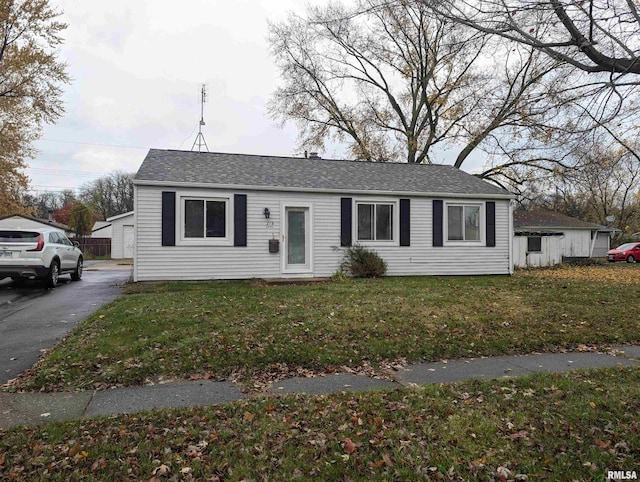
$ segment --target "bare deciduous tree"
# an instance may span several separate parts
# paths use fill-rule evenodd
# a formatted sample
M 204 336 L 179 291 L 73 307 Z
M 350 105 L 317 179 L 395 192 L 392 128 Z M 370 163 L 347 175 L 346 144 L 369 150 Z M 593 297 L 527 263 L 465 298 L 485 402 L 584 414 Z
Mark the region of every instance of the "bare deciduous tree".
M 531 190 L 534 197 L 524 204 L 559 211 L 574 217 L 604 225 L 608 216 L 614 216 L 613 226 L 620 229 L 622 233 L 630 234 L 640 229 L 637 221 L 640 214 L 640 200 L 638 196 L 640 188 L 640 159 L 636 153 L 638 149 L 636 143 L 627 147 L 622 147 L 619 142 L 601 133 L 594 135 L 583 136 L 583 144 L 574 153 L 576 168 L 551 176 L 546 179 L 540 178 L 536 179 Z
M 134 174 L 115 171 L 108 175 L 81 186 L 79 198 L 85 204 L 98 216 L 103 220 L 109 217 L 128 212 L 133 210 L 133 180 Z
M 483 84 L 472 68 L 484 45 L 484 36 L 429 15 L 426 9 L 416 3 L 399 2 L 388 3 L 378 0 L 361 0 L 354 10 L 335 4 L 322 8 L 309 8 L 308 18 L 291 17 L 285 22 L 271 26 L 270 42 L 284 85 L 275 92 L 270 105 L 272 117 L 284 122 L 292 120 L 299 125 L 301 145 L 322 147 L 327 139 L 347 140 L 354 158 L 377 161 L 404 160 L 411 163 L 429 162 L 430 148 L 451 136 L 454 122 L 466 113 L 464 89 Z
M 640 82 L 637 76 L 640 72 L 640 5 L 634 0 L 442 0 L 435 2 L 420 0 L 447 18 L 471 27 L 484 33 L 500 36 L 509 40 L 535 48 L 557 60 L 567 63 L 584 72 L 592 73 L 603 72 L 609 74 L 608 81 L 617 83 Z

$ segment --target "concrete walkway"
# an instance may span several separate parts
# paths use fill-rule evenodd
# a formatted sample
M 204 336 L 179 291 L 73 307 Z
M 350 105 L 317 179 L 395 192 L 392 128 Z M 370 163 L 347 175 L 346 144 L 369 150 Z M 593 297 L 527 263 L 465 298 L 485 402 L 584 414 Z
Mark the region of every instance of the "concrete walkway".
M 378 379 L 365 376 L 342 373 L 306 378 L 290 378 L 275 383 L 264 393 L 269 394 L 328 394 L 337 392 L 388 389 L 415 384 L 454 382 L 471 379 L 493 379 L 508 376 L 524 375 L 539 372 L 562 372 L 586 368 L 640 365 L 640 346 L 623 346 L 614 348 L 610 353 L 580 352 L 540 354 L 517 356 L 477 358 L 410 365 L 394 373 L 394 381 Z M 33 425 L 56 421 L 132 413 L 157 408 L 200 406 L 227 403 L 247 397 L 236 384 L 226 382 L 204 381 L 178 382 L 138 387 L 121 388 L 92 392 L 36 393 L 14 393 L 0 392 L 0 430 L 20 425 Z

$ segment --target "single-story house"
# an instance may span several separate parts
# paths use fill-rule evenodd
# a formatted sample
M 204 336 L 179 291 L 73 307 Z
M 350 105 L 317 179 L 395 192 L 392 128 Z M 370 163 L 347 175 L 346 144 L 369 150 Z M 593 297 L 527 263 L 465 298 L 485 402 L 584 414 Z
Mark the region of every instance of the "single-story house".
M 110 222 L 104 221 L 96 221 L 92 228 L 91 238 L 112 238 L 112 227 Z
M 72 236 L 74 231 L 65 224 L 56 222 L 52 219 L 43 219 L 20 214 L 16 214 L 14 215 L 9 215 L 0 217 L 0 229 L 4 228 L 11 229 L 34 229 L 47 227 L 48 228 L 52 227 L 64 233 L 68 236 Z
M 134 230 L 134 211 L 129 212 L 107 218 L 107 222 L 111 224 L 111 259 L 134 258 L 134 241 L 135 237 Z
M 449 165 L 421 165 L 401 163 L 381 163 L 236 154 L 208 153 L 151 149 L 134 178 L 135 232 L 134 281 L 307 277 L 325 277 L 333 275 L 341 264 L 346 247 L 358 243 L 376 251 L 388 264 L 387 275 L 456 275 L 512 273 L 512 194 Z
M 514 219 L 514 236 L 513 240 L 514 266 L 522 267 L 550 266 L 561 263 L 564 258 L 585 258 L 604 257 L 610 248 L 610 237 L 617 230 L 609 227 L 580 220 L 557 212 L 545 210 L 515 210 L 513 215 Z

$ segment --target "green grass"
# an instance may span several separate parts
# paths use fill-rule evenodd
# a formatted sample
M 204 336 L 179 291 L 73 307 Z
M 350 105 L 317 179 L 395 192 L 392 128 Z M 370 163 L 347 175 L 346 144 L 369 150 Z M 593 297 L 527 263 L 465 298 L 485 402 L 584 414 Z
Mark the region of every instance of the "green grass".
M 378 392 L 316 396 L 263 397 L 221 406 L 163 411 L 0 431 L 0 480 L 152 480 L 154 472 L 158 479 L 187 480 L 423 480 L 525 480 L 604 480 L 606 470 L 639 470 L 640 450 L 640 368 L 634 367 L 556 374 L 540 374 L 524 378 L 466 382 L 453 385 L 435 385 Z
M 577 347 L 582 345 L 636 342 L 640 341 L 637 295 L 639 275 L 635 266 L 572 267 L 554 270 L 519 272 L 514 276 L 388 278 L 325 283 L 306 286 L 273 286 L 252 282 L 193 282 L 132 285 L 127 295 L 115 301 L 81 324 L 35 368 L 17 384 L 18 388 L 43 390 L 74 389 L 140 384 L 160 378 L 262 379 L 307 370 L 322 372 L 380 364 L 399 359 L 410 362 L 484 355 L 499 355 Z

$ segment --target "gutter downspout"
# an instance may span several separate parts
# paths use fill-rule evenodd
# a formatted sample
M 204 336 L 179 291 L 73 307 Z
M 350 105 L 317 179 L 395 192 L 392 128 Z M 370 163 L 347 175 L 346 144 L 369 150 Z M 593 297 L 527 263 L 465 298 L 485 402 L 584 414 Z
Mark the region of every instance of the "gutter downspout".
M 134 212 L 133 216 L 134 220 L 134 254 L 133 252 L 134 259 L 132 277 L 133 282 L 138 282 L 138 241 L 139 237 L 138 232 L 138 227 L 139 225 L 137 219 L 138 199 L 138 186 L 134 184 L 133 188 L 134 200 Z
M 597 230 L 591 232 L 593 237 L 593 240 L 592 240 L 590 249 L 589 258 L 591 258 L 593 257 L 593 253 L 598 235 L 598 231 Z

